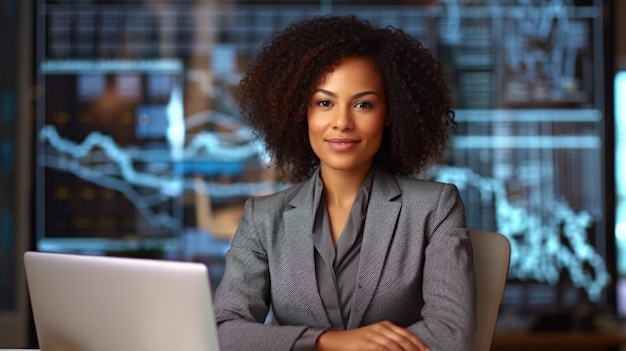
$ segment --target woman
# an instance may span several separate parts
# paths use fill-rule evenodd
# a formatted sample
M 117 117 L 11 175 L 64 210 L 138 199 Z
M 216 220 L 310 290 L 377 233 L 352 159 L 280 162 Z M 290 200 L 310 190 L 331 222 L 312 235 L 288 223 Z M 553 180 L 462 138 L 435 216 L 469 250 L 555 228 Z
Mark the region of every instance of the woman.
M 261 48 L 241 83 L 242 113 L 265 141 L 277 167 L 298 184 L 274 195 L 249 199 L 226 259 L 225 272 L 215 295 L 215 311 L 222 350 L 469 350 L 475 330 L 475 294 L 471 247 L 465 227 L 464 206 L 454 185 L 409 179 L 442 156 L 450 128 L 455 126 L 450 95 L 439 64 L 420 43 L 398 29 L 376 27 L 354 17 L 317 17 L 289 26 Z M 271 306 L 276 324 L 263 324 Z

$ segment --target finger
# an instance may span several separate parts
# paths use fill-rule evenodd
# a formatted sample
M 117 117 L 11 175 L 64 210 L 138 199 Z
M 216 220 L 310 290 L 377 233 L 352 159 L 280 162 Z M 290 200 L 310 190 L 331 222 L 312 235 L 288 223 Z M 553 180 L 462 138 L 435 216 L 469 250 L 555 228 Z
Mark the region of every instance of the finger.
M 405 333 L 395 332 L 390 336 L 392 338 L 402 347 L 403 351 L 428 351 L 427 345 L 420 339 L 414 335 L 409 332 Z
M 389 332 L 388 336 L 401 346 L 403 350 L 410 351 L 416 350 L 421 351 L 428 351 L 428 347 L 422 340 L 405 328 L 396 325 L 390 322 L 385 322 L 381 325 L 386 328 Z
M 421 348 L 417 347 L 407 338 L 389 329 L 386 329 L 372 334 L 368 334 L 368 342 L 372 345 L 376 345 L 375 349 L 378 350 L 401 351 L 423 351 Z
M 396 351 L 414 351 L 412 350 L 405 350 L 403 346 L 399 344 L 397 340 L 401 339 L 390 327 L 380 322 L 355 330 L 355 335 L 361 335 L 362 339 L 360 340 L 364 342 L 361 350 L 373 350 Z

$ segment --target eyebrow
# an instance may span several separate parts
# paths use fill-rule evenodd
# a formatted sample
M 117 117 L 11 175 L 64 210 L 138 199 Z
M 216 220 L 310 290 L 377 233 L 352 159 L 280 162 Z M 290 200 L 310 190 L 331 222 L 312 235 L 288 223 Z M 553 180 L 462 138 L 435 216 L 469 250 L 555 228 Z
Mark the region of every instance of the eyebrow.
M 373 91 L 365 91 L 356 94 L 351 97 L 353 99 L 359 98 L 368 95 L 374 95 L 379 96 L 379 94 Z M 336 98 L 338 97 L 338 95 L 330 91 L 323 89 L 318 89 L 314 92 L 319 93 L 317 92 Z

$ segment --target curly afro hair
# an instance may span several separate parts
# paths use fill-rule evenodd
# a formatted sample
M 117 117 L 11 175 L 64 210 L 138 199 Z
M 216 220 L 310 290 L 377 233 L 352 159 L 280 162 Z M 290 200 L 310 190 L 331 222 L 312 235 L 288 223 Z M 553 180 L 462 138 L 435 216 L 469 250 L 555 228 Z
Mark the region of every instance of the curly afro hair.
M 353 16 L 322 16 L 308 19 L 288 26 L 260 48 L 250 64 L 240 84 L 239 95 L 242 117 L 254 127 L 257 136 L 263 139 L 274 163 L 282 173 L 294 180 L 305 180 L 320 163 L 308 142 L 307 117 L 307 107 L 319 77 L 333 69 L 344 57 L 353 56 L 364 57 L 372 62 L 384 81 L 389 125 L 385 127 L 382 144 L 375 157 L 375 163 L 393 173 L 409 175 L 418 174 L 433 162 L 440 160 L 448 140 L 450 130 L 456 127 L 450 89 L 446 85 L 441 65 L 419 41 L 399 29 L 391 27 L 377 27 L 366 21 Z

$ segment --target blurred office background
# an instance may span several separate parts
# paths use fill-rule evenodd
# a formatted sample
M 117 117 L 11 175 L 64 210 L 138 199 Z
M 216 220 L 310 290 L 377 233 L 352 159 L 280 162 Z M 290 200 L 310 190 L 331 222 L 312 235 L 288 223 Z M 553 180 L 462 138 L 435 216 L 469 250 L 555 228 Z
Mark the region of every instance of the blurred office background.
M 591 0 L 450 0 L 340 1 L 80 0 L 0 0 L 0 329 L 0 348 L 33 346 L 33 334 L 21 259 L 24 250 L 127 256 L 204 262 L 209 266 L 212 284 L 219 283 L 224 256 L 239 219 L 245 198 L 275 192 L 285 187 L 268 164 L 267 156 L 247 125 L 240 120 L 234 94 L 243 71 L 261 43 L 289 23 L 316 14 L 355 14 L 377 24 L 396 26 L 420 39 L 442 62 L 454 94 L 459 130 L 453 137 L 444 163 L 419 176 L 456 184 L 462 192 L 470 228 L 496 230 L 508 236 L 513 247 L 509 277 L 499 323 L 499 330 L 586 330 L 597 328 L 594 318 L 619 322 L 626 314 L 626 122 L 626 24 L 618 19 L 626 14 L 626 2 Z

